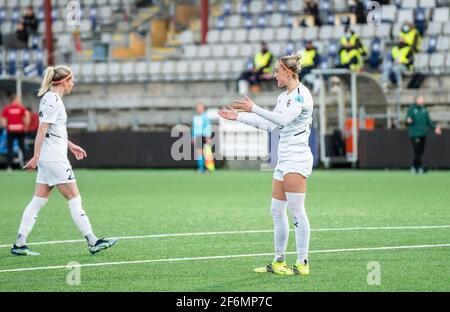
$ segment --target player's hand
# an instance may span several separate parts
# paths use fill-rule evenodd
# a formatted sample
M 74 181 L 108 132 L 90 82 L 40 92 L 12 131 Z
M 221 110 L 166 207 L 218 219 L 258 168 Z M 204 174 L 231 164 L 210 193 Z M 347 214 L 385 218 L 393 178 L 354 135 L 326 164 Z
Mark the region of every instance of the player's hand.
M 69 147 L 69 149 L 73 154 L 77 160 L 81 160 L 88 156 L 85 150 L 79 146 L 74 144 L 71 144 Z
M 231 108 L 236 110 L 239 111 L 247 112 L 251 112 L 253 107 L 255 104 L 249 97 L 245 95 L 245 99 L 241 101 L 236 100 L 231 106 Z
M 442 133 L 442 132 L 441 128 L 437 127 L 435 129 L 435 134 L 437 135 L 441 135 Z
M 35 169 L 36 169 L 38 161 L 38 157 L 34 157 L 28 161 L 23 168 L 24 170 L 31 171 Z
M 225 111 L 226 110 L 221 110 L 217 113 L 223 118 L 229 120 L 237 120 L 238 114 L 235 110 Z

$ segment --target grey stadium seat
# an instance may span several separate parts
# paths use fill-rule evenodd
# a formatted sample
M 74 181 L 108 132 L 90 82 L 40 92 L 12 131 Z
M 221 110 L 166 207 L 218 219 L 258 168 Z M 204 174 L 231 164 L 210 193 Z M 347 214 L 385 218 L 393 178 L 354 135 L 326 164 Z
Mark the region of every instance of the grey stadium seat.
M 262 40 L 262 30 L 259 28 L 253 28 L 249 31 L 248 40 L 250 42 L 261 42 Z
M 121 74 L 121 63 L 115 62 L 111 63 L 110 63 L 108 67 L 108 71 L 109 81 L 114 82 L 121 81 L 123 78 Z
M 95 69 L 94 67 L 96 81 L 100 82 L 104 82 L 108 80 L 108 64 L 106 63 L 97 63 L 99 64 L 95 64 Z
M 450 19 L 450 8 L 446 7 L 443 7 L 439 8 L 435 8 L 433 12 L 433 21 L 446 22 Z
M 448 51 L 450 48 L 450 38 L 445 36 L 440 36 L 439 38 L 438 36 L 437 47 L 437 51 Z
M 382 24 L 378 26 L 374 26 L 375 28 L 375 36 L 381 38 L 389 38 L 391 30 L 391 25 L 387 23 L 382 23 Z
M 246 42 L 248 38 L 248 30 L 243 28 L 239 28 L 241 29 L 235 29 L 234 34 L 234 42 L 241 43 Z
M 426 34 L 429 35 L 440 35 L 442 31 L 442 26 L 444 25 L 440 22 L 429 22 L 428 26 L 426 30 Z
M 242 25 L 242 19 L 241 15 L 232 15 L 227 19 L 228 27 L 233 28 L 240 28 Z
M 402 8 L 407 9 L 414 9 L 416 8 L 418 4 L 418 0 L 402 0 L 401 5 Z
M 202 61 L 198 60 L 196 60 L 189 63 L 189 70 L 191 77 L 191 79 L 195 80 L 199 80 L 203 78 L 203 65 Z
M 274 40 L 275 40 L 275 33 L 274 29 L 270 28 L 265 28 L 262 32 L 262 40 L 265 41 L 270 42 Z M 277 40 L 279 40 L 278 38 Z
M 181 61 L 176 62 L 175 66 L 176 80 L 178 80 L 183 81 L 188 80 L 189 76 L 189 63 L 190 62 L 181 60 Z
M 432 8 L 436 7 L 436 3 L 435 0 L 420 0 L 419 2 L 419 6 L 423 8 Z
M 290 28 L 286 27 L 275 28 L 275 40 L 280 41 L 288 41 L 290 37 Z
M 229 44 L 231 45 L 226 45 L 225 53 L 228 58 L 235 58 L 239 56 L 239 45 L 233 44 Z
M 211 55 L 211 45 L 203 45 L 199 47 L 198 52 L 198 57 L 201 58 L 209 58 Z
M 312 27 L 308 27 L 305 29 L 304 38 L 306 40 L 316 40 L 318 35 L 318 27 L 316 26 L 310 26 Z
M 284 19 L 282 14 L 278 13 L 275 13 L 271 15 L 269 19 L 269 25 L 272 27 L 279 27 L 283 25 L 283 23 Z
M 362 25 L 360 34 L 359 34 L 361 38 L 373 38 L 375 35 L 375 27 L 372 25 L 365 24 L 363 25 Z
M 126 62 L 122 64 L 122 76 L 124 81 L 128 82 L 136 80 L 135 65 L 136 65 L 135 62 Z
M 174 79 L 176 77 L 175 68 L 176 64 L 175 61 L 167 60 L 162 63 L 162 70 L 163 78 L 165 81 L 169 81 Z
M 391 4 L 392 5 L 382 5 L 381 8 L 381 20 L 384 21 L 394 22 L 396 19 L 396 13 L 397 9 L 396 6 Z
M 223 58 L 225 54 L 226 45 L 220 45 L 216 44 L 218 45 L 213 45 L 211 49 L 211 53 L 212 57 L 217 58 Z
M 397 17 L 396 22 L 406 22 L 404 21 L 413 22 L 414 20 L 414 18 L 413 9 L 402 9 L 397 12 Z
M 184 51 L 183 56 L 186 58 L 196 58 L 198 54 L 198 46 L 194 45 L 185 45 L 184 47 Z
M 426 70 L 428 69 L 429 57 L 430 55 L 427 53 L 419 53 L 415 55 L 414 64 L 415 68 L 418 70 Z
M 218 60 L 217 63 L 216 67 L 217 75 L 218 78 L 224 80 L 233 78 L 233 76 L 231 74 L 231 61 L 229 60 L 223 59 L 225 60 Z
M 443 34 L 447 36 L 450 36 L 450 21 L 447 21 L 444 25 L 443 30 Z
M 322 40 L 327 40 L 331 39 L 334 26 L 327 25 L 323 25 L 325 26 L 320 27 L 319 32 L 319 39 Z
M 334 26 L 331 38 L 334 39 L 338 40 L 339 39 L 344 35 L 345 31 L 345 27 L 342 25 L 338 25 L 340 26 Z
M 296 28 L 292 28 L 291 31 L 290 36 L 290 40 L 294 41 L 294 42 L 303 40 L 304 39 L 304 35 L 306 28 L 300 27 Z
M 240 55 L 242 57 L 252 57 L 254 53 L 253 46 L 252 44 L 244 44 L 240 46 L 239 56 Z
M 213 80 L 215 77 L 216 79 L 216 73 L 217 65 L 216 61 L 212 60 L 207 60 L 203 62 L 203 68 L 204 78 L 208 80 Z
M 220 34 L 221 31 L 213 29 L 211 30 L 209 30 L 207 36 L 207 42 L 210 43 L 215 43 L 219 42 Z
M 141 82 L 146 81 L 149 79 L 149 65 L 150 63 L 145 61 L 141 61 L 141 62 L 136 63 L 136 70 L 135 68 L 136 76 L 137 80 Z
M 446 56 L 446 64 L 447 72 L 450 72 L 450 52 L 448 52 Z
M 234 76 L 234 77 L 238 78 L 243 71 L 247 69 L 245 68 L 246 64 L 246 61 L 242 59 L 234 59 L 233 61 L 232 59 L 231 70 L 231 71 Z
M 148 72 L 150 76 L 150 80 L 155 81 L 156 81 L 160 80 L 162 75 L 161 72 L 161 62 L 157 61 L 155 62 L 151 62 L 149 67 Z
M 435 71 L 442 71 L 442 70 L 445 65 L 445 53 L 434 53 L 430 59 L 430 68 Z
M 94 64 L 92 63 L 85 63 L 81 65 L 80 74 L 81 72 L 81 80 L 85 82 L 93 82 L 95 77 L 94 76 Z
M 233 38 L 233 31 L 229 29 L 224 29 L 226 30 L 221 31 L 220 36 L 220 42 L 225 43 L 227 43 L 232 42 Z

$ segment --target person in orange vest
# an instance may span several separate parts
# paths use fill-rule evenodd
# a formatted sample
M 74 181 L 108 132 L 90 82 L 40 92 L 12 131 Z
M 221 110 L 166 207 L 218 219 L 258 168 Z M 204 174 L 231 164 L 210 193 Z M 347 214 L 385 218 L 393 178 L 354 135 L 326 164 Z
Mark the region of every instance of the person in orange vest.
M 13 157 L 13 144 L 15 140 L 18 140 L 19 146 L 23 154 L 25 154 L 25 146 L 24 142 L 25 134 L 26 127 L 28 126 L 30 119 L 30 114 L 28 110 L 21 104 L 18 96 L 13 92 L 8 92 L 8 96 L 12 102 L 5 106 L 2 111 L 1 117 L 1 121 L 2 127 L 6 129 L 7 133 L 7 147 L 8 151 L 7 156 L 7 169 L 9 172 L 13 169 L 11 168 Z

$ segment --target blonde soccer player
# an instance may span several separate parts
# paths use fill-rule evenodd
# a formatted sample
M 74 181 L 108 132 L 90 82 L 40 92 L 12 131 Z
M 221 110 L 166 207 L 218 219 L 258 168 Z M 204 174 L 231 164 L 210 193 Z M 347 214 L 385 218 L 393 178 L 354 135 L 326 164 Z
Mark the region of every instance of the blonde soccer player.
M 69 141 L 66 128 L 67 116 L 64 104 L 62 100 L 63 96 L 70 94 L 74 83 L 73 73 L 69 67 L 61 65 L 47 68 L 38 94 L 41 98 L 39 108 L 39 126 L 36 137 L 33 157 L 23 168 L 27 170 L 33 170 L 37 168 L 37 175 L 34 195 L 23 214 L 15 243 L 11 249 L 13 255 L 35 256 L 40 254 L 30 250 L 26 245 L 27 238 L 32 230 L 40 211 L 47 202 L 52 189 L 56 186 L 67 201 L 72 218 L 81 233 L 87 239 L 89 252 L 93 254 L 110 247 L 116 243 L 117 239 L 98 239 L 94 233 L 87 215 L 82 206 L 82 202 L 73 171 L 67 156 L 68 149 L 72 152 L 77 160 L 87 157 L 86 151 L 79 146 Z
M 269 265 L 254 269 L 258 273 L 269 272 L 284 275 L 309 275 L 309 268 L 308 255 L 310 235 L 310 225 L 305 209 L 305 200 L 307 185 L 307 178 L 312 173 L 313 157 L 308 143 L 312 121 L 313 100 L 309 91 L 299 80 L 301 53 L 281 57 L 276 63 L 274 75 L 279 88 L 287 88 L 278 97 L 275 109 L 271 111 L 261 108 L 246 96 L 244 100 L 236 101 L 230 106 L 231 110 L 219 110 L 219 116 L 229 120 L 236 120 L 251 126 L 270 131 L 278 127 L 280 131 L 280 136 L 278 154 L 278 163 L 273 174 L 271 210 L 274 223 L 274 235 L 275 255 L 274 259 Z M 286 250 L 289 234 L 289 223 L 287 213 L 287 207 L 289 207 L 295 228 L 297 255 L 297 263 L 291 268 L 286 265 Z

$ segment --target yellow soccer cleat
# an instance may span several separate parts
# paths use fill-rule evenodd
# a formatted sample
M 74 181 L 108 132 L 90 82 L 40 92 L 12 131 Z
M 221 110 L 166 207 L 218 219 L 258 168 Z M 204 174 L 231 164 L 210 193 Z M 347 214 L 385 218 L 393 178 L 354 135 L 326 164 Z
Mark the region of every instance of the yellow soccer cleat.
M 270 264 L 264 267 L 255 268 L 254 271 L 258 273 L 275 273 L 275 274 L 291 276 L 295 274 L 294 273 L 293 270 L 288 267 L 286 263 L 286 261 L 280 262 L 275 262 L 275 261 Z
M 309 275 L 310 273 L 309 265 L 305 260 L 305 262 L 304 264 L 297 262 L 293 267 L 292 271 L 293 271 L 295 275 Z

